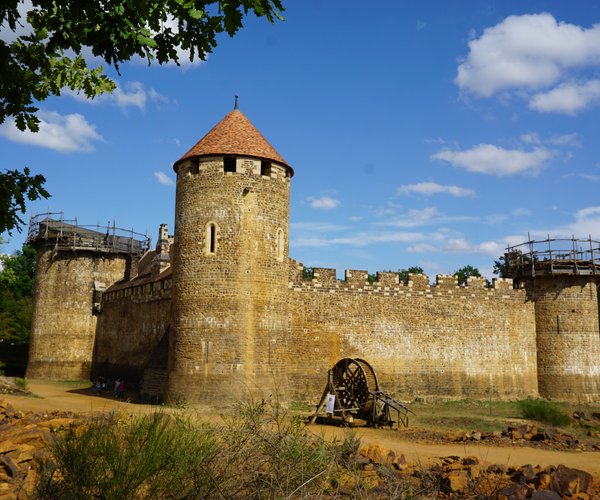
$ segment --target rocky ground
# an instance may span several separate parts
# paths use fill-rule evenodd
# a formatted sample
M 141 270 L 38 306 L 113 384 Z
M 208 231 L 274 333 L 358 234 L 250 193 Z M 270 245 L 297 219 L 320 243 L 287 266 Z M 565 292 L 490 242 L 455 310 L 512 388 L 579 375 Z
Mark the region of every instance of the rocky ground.
M 401 498 L 402 491 L 435 492 L 435 498 L 449 499 L 460 498 L 534 499 L 539 500 L 564 498 L 581 499 L 600 498 L 600 449 L 597 439 L 579 440 L 569 434 L 548 430 L 541 433 L 532 425 L 510 428 L 500 433 L 471 433 L 459 435 L 438 434 L 420 430 L 396 431 L 361 430 L 356 432 L 363 444 L 352 461 L 354 469 L 344 472 L 338 490 L 351 498 L 358 483 L 368 486 L 368 498 L 388 498 L 391 491 L 397 491 Z M 89 416 L 85 414 L 56 410 L 48 399 L 25 398 L 12 394 L 0 400 L 0 500 L 16 498 L 32 498 L 40 461 L 49 453 L 48 446 L 57 435 L 70 426 L 83 424 Z M 70 398 L 89 408 L 89 402 L 81 403 L 81 398 L 90 397 L 54 387 L 54 391 L 61 391 L 62 404 Z M 310 426 L 311 432 L 332 436 L 331 430 L 320 426 Z M 500 452 L 509 452 L 507 460 Z M 429 492 L 422 497 L 433 498 Z

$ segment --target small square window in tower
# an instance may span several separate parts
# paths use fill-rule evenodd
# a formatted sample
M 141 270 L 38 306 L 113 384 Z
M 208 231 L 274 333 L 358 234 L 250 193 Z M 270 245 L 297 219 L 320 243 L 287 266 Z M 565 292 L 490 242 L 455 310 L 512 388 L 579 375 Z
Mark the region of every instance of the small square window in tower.
M 224 172 L 236 172 L 236 158 L 232 156 L 228 156 L 224 157 Z
M 265 160 L 261 160 L 261 175 L 271 177 L 272 167 L 271 163 Z

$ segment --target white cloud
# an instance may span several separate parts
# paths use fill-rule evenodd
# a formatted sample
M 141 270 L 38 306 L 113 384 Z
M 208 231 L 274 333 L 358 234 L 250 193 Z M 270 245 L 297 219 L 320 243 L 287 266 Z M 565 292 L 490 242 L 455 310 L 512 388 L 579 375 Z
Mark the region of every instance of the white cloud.
M 477 244 L 471 243 L 460 236 L 459 238 L 451 238 L 440 242 L 437 246 L 426 243 L 421 243 L 408 247 L 406 250 L 412 253 L 439 253 L 437 252 L 464 254 L 481 254 L 496 257 L 503 255 L 506 249 L 507 243 L 495 241 L 485 241 Z M 511 236 L 508 241 L 512 245 L 522 243 L 526 239 L 522 236 Z
M 532 211 L 530 209 L 524 208 L 516 208 L 512 210 L 511 211 L 511 215 L 518 217 L 527 216 L 532 215 Z
M 329 196 L 323 196 L 319 198 L 308 198 L 309 203 L 312 208 L 320 210 L 331 210 L 336 208 L 340 205 L 340 201 Z
M 292 240 L 292 245 L 297 248 L 302 247 L 324 247 L 336 245 L 343 245 L 357 247 L 362 247 L 375 244 L 396 243 L 402 243 L 418 241 L 424 238 L 423 233 L 403 232 L 391 232 L 359 232 L 350 236 L 336 237 L 331 238 L 315 236 L 308 236 L 294 237 Z
M 454 239 L 450 239 L 446 242 L 445 249 L 446 251 L 459 253 L 470 252 L 472 251 L 472 246 L 463 238 L 458 238 Z
M 517 89 L 534 90 L 551 86 L 559 82 L 566 70 L 598 65 L 600 61 L 600 23 L 588 29 L 572 24 L 557 21 L 550 13 L 528 15 L 510 16 L 494 26 L 486 29 L 480 37 L 469 42 L 469 52 L 466 58 L 459 66 L 455 82 L 461 89 L 482 97 L 489 97 L 498 92 Z
M 184 49 L 180 46 L 176 46 L 175 49 L 179 61 L 179 67 L 183 69 L 189 69 L 195 67 L 204 63 L 205 61 L 199 59 L 196 53 L 194 61 L 190 60 L 191 52 L 189 49 Z M 168 15 L 166 19 L 161 24 L 161 31 L 163 32 L 169 30 L 174 33 L 178 33 L 178 29 L 177 20 L 170 15 Z M 132 62 L 147 65 L 149 60 L 138 56 L 137 56 L 132 58 Z M 173 60 L 170 60 L 163 65 L 167 66 L 178 66 Z M 158 64 L 154 60 L 152 65 Z M 156 34 L 159 32 L 153 32 Z M 209 54 L 207 54 L 208 59 Z
M 597 239 L 600 237 L 600 206 L 595 206 L 578 210 L 574 215 L 574 221 L 562 227 L 555 228 L 552 230 L 535 231 L 536 237 L 545 238 L 549 234 L 555 237 L 570 238 L 573 236 L 576 238 L 586 238 L 590 236 Z
M 571 82 L 562 84 L 554 88 L 547 92 L 535 94 L 529 101 L 529 107 L 540 112 L 549 112 L 566 114 L 573 116 L 592 105 L 600 103 L 600 80 L 590 80 L 581 84 Z
M 547 138 L 543 138 L 537 133 L 531 132 L 520 135 L 520 140 L 524 143 L 529 144 L 540 145 L 545 144 L 562 147 L 581 147 L 581 143 L 577 134 L 577 133 L 562 134 L 558 135 L 553 135 Z
M 17 3 L 17 9 L 19 17 L 14 32 L 10 29 L 7 21 L 6 21 L 0 25 L 0 40 L 10 43 L 14 42 L 18 37 L 25 36 L 33 32 L 32 26 L 28 23 L 26 18 L 27 14 L 32 8 L 32 4 L 31 0 L 25 0 Z
M 40 121 L 39 130 L 36 134 L 28 130 L 20 131 L 16 126 L 14 120 L 7 121 L 0 126 L 0 135 L 11 141 L 36 146 L 47 148 L 61 152 L 90 151 L 94 150 L 93 142 L 103 139 L 96 131 L 95 127 L 86 121 L 85 117 L 79 114 L 61 115 L 55 112 L 41 111 L 37 114 Z
M 455 197 L 461 197 L 474 196 L 476 192 L 470 189 L 460 187 L 453 185 L 443 185 L 433 182 L 422 182 L 420 183 L 405 185 L 401 186 L 398 190 L 398 194 L 403 194 L 416 193 L 428 196 L 436 194 L 448 194 Z
M 473 172 L 499 176 L 504 176 L 522 174 L 535 174 L 543 167 L 545 162 L 553 156 L 553 152 L 544 148 L 539 147 L 529 151 L 505 149 L 491 144 L 480 144 L 468 150 L 456 151 L 445 149 L 433 155 L 433 159 L 445 161 L 456 167 L 462 168 L 468 171 Z
M 438 215 L 438 211 L 436 207 L 427 207 L 423 209 L 412 209 L 405 213 L 394 217 L 388 221 L 382 224 L 390 226 L 401 227 L 416 227 L 428 223 L 433 218 Z
M 63 93 L 72 97 L 81 102 L 92 104 L 98 104 L 111 103 L 122 109 L 129 107 L 136 107 L 141 110 L 145 109 L 148 102 L 152 102 L 159 107 L 171 106 L 174 102 L 170 98 L 159 93 L 154 88 L 146 89 L 143 83 L 136 81 L 125 82 L 124 86 L 119 86 L 111 93 L 104 93 L 92 99 L 87 98 L 84 93 L 77 93 L 69 89 L 65 89 Z
M 348 226 L 338 224 L 318 222 L 292 222 L 290 225 L 293 230 L 297 232 L 302 231 L 314 233 L 326 233 L 348 229 Z
M 145 109 L 146 103 L 148 96 L 141 82 L 134 81 L 136 82 L 128 82 L 124 91 L 122 87 L 118 87 L 109 95 L 118 107 L 125 107 L 132 106 L 137 107 L 140 109 Z
M 154 175 L 157 181 L 161 184 L 167 186 L 175 186 L 175 181 L 165 173 L 158 171 L 154 171 Z
M 407 252 L 412 253 L 434 253 L 440 250 L 436 247 L 432 245 L 425 243 L 417 243 L 419 244 L 412 245 L 406 248 Z

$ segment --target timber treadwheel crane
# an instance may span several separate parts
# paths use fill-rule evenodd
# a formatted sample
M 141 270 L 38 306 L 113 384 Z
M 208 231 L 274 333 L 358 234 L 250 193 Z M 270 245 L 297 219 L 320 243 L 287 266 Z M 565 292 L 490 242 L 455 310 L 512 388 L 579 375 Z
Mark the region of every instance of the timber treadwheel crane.
M 367 425 L 378 428 L 386 425 L 391 428 L 394 424 L 408 426 L 408 413 L 415 414 L 410 409 L 387 394 L 380 390 L 376 374 L 371 365 L 365 360 L 358 358 L 344 358 L 337 362 L 333 368 L 328 371 L 328 381 L 316 411 L 311 419 L 311 423 L 315 422 L 319 416 L 319 412 L 325 407 L 328 421 L 340 420 L 345 425 L 353 425 L 355 419 L 366 421 Z M 396 420 L 392 420 L 392 410 L 396 413 Z

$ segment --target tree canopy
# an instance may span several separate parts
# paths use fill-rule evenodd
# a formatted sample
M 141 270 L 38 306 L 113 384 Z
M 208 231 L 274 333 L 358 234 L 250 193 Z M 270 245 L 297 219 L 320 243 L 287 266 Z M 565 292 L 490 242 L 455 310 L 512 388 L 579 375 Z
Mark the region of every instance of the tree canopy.
M 28 129 L 34 132 L 39 131 L 38 104 L 52 95 L 59 96 L 66 88 L 91 98 L 116 89 L 115 82 L 105 74 L 101 66 L 90 68 L 83 54 L 95 55 L 118 72 L 121 63 L 140 57 L 150 63 L 180 62 L 180 50 L 186 51 L 191 59 L 205 59 L 217 45 L 217 37 L 221 32 L 233 36 L 243 25 L 244 16 L 251 12 L 272 22 L 282 18 L 281 13 L 284 9 L 280 0 L 110 0 L 103 2 L 91 0 L 6 0 L 0 3 L 0 124 L 11 118 L 20 130 Z M 13 171 L 0 172 L 0 185 L 12 187 L 9 195 L 0 197 L 0 228 L 10 230 L 22 222 L 14 208 L 24 211 L 23 192 L 30 200 L 49 196 L 43 188 L 44 179 L 41 175 L 30 177 L 27 170 L 20 177 Z
M 29 170 L 26 166 L 23 172 L 16 170 L 10 170 L 0 173 L 0 216 L 0 233 L 7 231 L 10 235 L 15 227 L 20 231 L 20 226 L 23 222 L 18 213 L 25 213 L 26 207 L 26 198 L 31 201 L 42 197 L 47 198 L 50 196 L 43 186 L 45 179 L 41 174 L 31 176 Z
M 497 275 L 501 278 L 505 278 L 509 277 L 508 272 L 506 260 L 505 256 L 501 256 L 497 259 L 499 260 L 494 260 L 493 273 Z
M 464 285 L 467 283 L 467 279 L 471 277 L 481 277 L 480 271 L 476 268 L 470 265 L 466 265 L 459 269 L 453 273 L 457 278 L 459 285 Z
M 31 320 L 35 270 L 36 251 L 32 246 L 24 245 L 21 250 L 11 255 L 0 255 L 0 342 L 21 343 L 27 342 L 29 335 Z
M 409 279 L 409 274 L 425 274 L 423 269 L 421 267 L 417 266 L 413 266 L 406 269 L 400 269 L 398 272 L 400 281 L 404 283 L 405 284 L 407 284 Z

